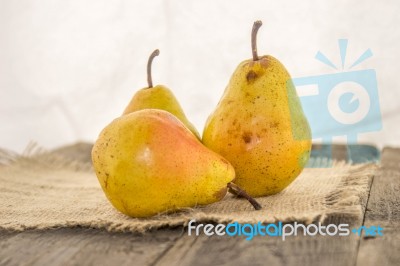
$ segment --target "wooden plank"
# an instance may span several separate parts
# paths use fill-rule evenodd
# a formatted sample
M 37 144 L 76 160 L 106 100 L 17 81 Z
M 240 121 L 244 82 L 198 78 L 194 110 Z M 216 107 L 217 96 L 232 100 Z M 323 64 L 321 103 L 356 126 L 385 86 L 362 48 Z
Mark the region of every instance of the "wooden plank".
M 331 145 L 321 144 L 313 144 L 312 148 L 311 157 L 326 157 L 331 158 L 335 160 L 343 160 L 347 162 L 356 163 L 360 163 L 375 162 L 379 160 L 379 150 L 375 146 L 363 144 L 354 144 L 350 145 L 338 144 Z
M 295 238 L 289 238 L 283 242 L 282 240 L 276 237 L 267 238 L 261 237 L 255 238 L 249 242 L 240 237 L 220 237 L 214 236 L 208 237 L 202 236 L 196 237 L 186 236 L 177 241 L 177 248 L 173 247 L 156 265 L 264 265 L 354 265 L 356 256 L 358 239 L 356 236 L 351 236 L 345 239 L 338 237 L 309 237 L 299 236 Z
M 181 234 L 181 230 L 161 230 L 156 232 L 143 235 L 137 235 L 130 233 L 109 233 L 105 231 L 92 229 L 72 228 L 56 229 L 56 230 L 13 232 L 0 231 L 0 265 L 112 265 L 149 265 L 154 263 L 165 251 L 169 249 Z
M 400 197 L 400 148 L 384 148 L 382 155 L 382 166 L 379 172 L 375 177 L 371 189 L 366 212 L 364 225 L 367 227 L 374 226 L 381 226 L 383 229 L 383 236 L 378 236 L 374 237 L 368 236 L 364 233 L 361 239 L 358 255 L 357 265 L 399 265 L 400 263 Z

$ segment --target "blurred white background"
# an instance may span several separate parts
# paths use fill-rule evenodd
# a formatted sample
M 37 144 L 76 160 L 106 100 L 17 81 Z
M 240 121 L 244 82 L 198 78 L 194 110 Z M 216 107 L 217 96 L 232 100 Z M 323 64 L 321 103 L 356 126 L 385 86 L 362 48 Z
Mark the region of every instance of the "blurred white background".
M 157 47 L 162 52 L 155 60 L 153 66 L 153 83 L 166 85 L 173 90 L 189 118 L 201 132 L 208 116 L 217 103 L 232 73 L 240 62 L 251 57 L 250 42 L 250 33 L 253 22 L 259 18 L 264 24 L 258 33 L 259 54 L 270 54 L 278 58 L 287 68 L 293 77 L 334 73 L 332 69 L 313 59 L 318 50 L 323 52 L 336 64 L 341 65 L 336 39 L 349 38 L 348 55 L 349 61 L 353 61 L 369 47 L 375 56 L 360 64 L 356 69 L 376 69 L 384 128 L 379 132 L 361 134 L 359 141 L 379 145 L 400 145 L 400 89 L 397 80 L 399 76 L 400 4 L 397 0 L 337 1 L 239 1 L 191 0 L 119 1 L 97 0 L 75 1 L 47 0 L 28 0 L 14 1 L 0 0 L 0 147 L 21 152 L 31 140 L 48 149 L 81 140 L 94 141 L 102 128 L 114 118 L 120 115 L 134 93 L 147 85 L 145 71 L 148 55 Z

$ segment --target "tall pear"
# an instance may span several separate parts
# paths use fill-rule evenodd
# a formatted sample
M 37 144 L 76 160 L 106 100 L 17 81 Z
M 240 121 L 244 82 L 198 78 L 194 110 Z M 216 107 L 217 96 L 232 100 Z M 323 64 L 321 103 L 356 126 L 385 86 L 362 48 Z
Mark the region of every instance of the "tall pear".
M 208 118 L 203 134 L 203 143 L 207 146 L 227 159 L 234 166 L 236 173 L 235 183 L 244 189 L 252 196 L 256 197 L 270 195 L 280 192 L 290 184 L 301 172 L 309 159 L 311 147 L 311 134 L 309 125 L 303 111 L 290 76 L 285 67 L 276 59 L 269 55 L 259 57 L 256 48 L 256 36 L 258 29 L 262 25 L 261 21 L 255 21 L 252 32 L 252 46 L 253 58 L 240 63 L 232 76 L 216 109 Z
M 133 97 L 128 105 L 124 110 L 123 115 L 140 110 L 145 109 L 159 109 L 167 111 L 174 115 L 183 122 L 186 127 L 200 140 L 200 135 L 194 126 L 187 118 L 183 110 L 178 101 L 170 89 L 162 85 L 157 85 L 153 87 L 151 72 L 151 67 L 153 59 L 161 53 L 156 49 L 150 56 L 148 60 L 147 69 L 147 75 L 148 87 L 143 88 L 138 91 Z
M 221 156 L 206 147 L 174 116 L 166 111 L 154 109 L 144 109 L 117 118 L 102 130 L 92 150 L 92 160 L 95 171 L 101 186 L 105 194 L 114 207 L 123 213 L 133 217 L 149 217 L 159 213 L 176 211 L 182 208 L 192 207 L 209 204 L 220 200 L 224 197 L 229 188 L 238 194 L 245 193 L 231 182 L 235 177 L 235 172 L 230 163 Z M 262 208 L 253 199 L 249 199 L 255 208 Z

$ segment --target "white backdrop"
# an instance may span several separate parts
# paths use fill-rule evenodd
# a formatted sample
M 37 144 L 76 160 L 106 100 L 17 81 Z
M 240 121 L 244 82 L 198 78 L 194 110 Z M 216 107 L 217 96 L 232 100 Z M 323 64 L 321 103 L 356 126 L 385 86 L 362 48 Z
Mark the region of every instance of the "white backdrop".
M 380 1 L 373 0 L 361 1 L 222 1 L 208 0 L 198 1 L 158 0 L 154 1 L 104 0 L 71 1 L 51 0 L 28 0 L 14 1 L 0 0 L 0 147 L 22 151 L 31 140 L 49 148 L 81 140 L 93 141 L 104 126 L 121 113 L 135 91 L 146 86 L 145 68 L 148 56 L 154 48 L 159 48 L 162 54 L 154 60 L 153 79 L 155 84 L 164 84 L 173 90 L 189 118 L 201 132 L 207 117 L 217 103 L 233 71 L 240 62 L 251 57 L 250 44 L 250 33 L 252 24 L 257 18 L 265 22 L 259 32 L 258 42 L 259 54 L 272 54 L 283 62 L 293 77 L 332 73 L 331 69 L 313 58 L 319 49 L 336 63 L 341 64 L 336 41 L 340 38 L 349 38 L 348 57 L 354 60 L 369 47 L 373 52 L 374 56 L 361 64 L 358 69 L 376 69 L 383 121 L 383 129 L 379 132 L 361 134 L 360 141 L 380 145 L 400 145 L 400 91 L 398 85 L 400 52 L 399 47 L 400 4 L 396 0 Z

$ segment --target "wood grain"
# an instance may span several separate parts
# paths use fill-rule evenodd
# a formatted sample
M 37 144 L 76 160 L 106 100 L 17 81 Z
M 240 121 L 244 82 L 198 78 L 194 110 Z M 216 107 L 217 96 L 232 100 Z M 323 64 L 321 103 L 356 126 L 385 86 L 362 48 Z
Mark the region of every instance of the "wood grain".
M 250 241 L 246 241 L 243 237 L 205 237 L 207 236 L 191 237 L 186 235 L 178 240 L 174 247 L 159 261 L 157 265 L 354 265 L 356 257 L 358 237 L 354 236 L 344 238 L 338 237 L 307 237 L 301 236 L 289 238 L 284 241 L 276 237 L 257 237 Z
M 385 148 L 382 153 L 382 166 L 378 174 L 375 176 L 371 190 L 366 212 L 364 224 L 366 227 L 375 226 L 379 226 L 383 227 L 383 236 L 372 237 L 368 236 L 364 233 L 361 239 L 358 255 L 357 264 L 361 266 L 368 265 L 400 265 L 400 174 L 400 149 L 389 148 Z
M 167 250 L 173 245 L 177 238 L 181 236 L 183 230 L 162 230 L 152 234 L 139 235 L 135 235 L 131 233 L 109 233 L 105 231 L 92 229 L 72 228 L 63 228 L 63 229 L 40 231 L 25 231 L 20 233 L 0 231 L 0 265 L 150 265 L 160 257 Z

